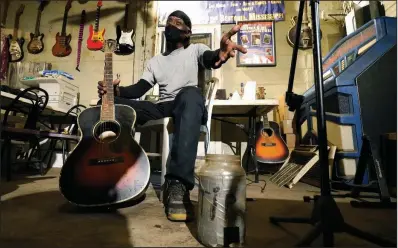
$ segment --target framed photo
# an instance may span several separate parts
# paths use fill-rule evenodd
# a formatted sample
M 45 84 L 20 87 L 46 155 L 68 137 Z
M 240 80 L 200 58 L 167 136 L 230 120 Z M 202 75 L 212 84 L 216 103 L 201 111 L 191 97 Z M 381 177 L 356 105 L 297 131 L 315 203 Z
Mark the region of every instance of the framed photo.
M 238 21 L 237 24 L 241 25 L 241 29 L 237 34 L 237 44 L 241 45 L 247 49 L 247 53 L 245 54 L 238 52 L 237 57 L 237 67 L 257 67 L 276 66 L 276 58 L 275 35 L 275 21 Z

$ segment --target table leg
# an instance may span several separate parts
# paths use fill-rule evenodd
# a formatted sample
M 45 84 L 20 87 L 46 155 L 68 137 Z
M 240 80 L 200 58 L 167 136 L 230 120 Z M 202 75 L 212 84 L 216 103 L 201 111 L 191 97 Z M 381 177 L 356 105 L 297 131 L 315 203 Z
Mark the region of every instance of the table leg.
M 256 139 L 256 118 L 255 114 L 249 117 L 249 128 L 248 143 L 247 169 L 247 173 L 249 173 L 249 163 L 248 163 L 251 159 L 255 168 L 254 173 L 255 171 L 255 179 L 254 181 L 248 178 L 247 178 L 250 182 L 246 185 L 248 185 L 255 183 L 259 183 L 260 181 L 264 182 L 264 184 L 261 188 L 261 192 L 264 192 L 264 190 L 266 186 L 266 181 L 264 180 L 259 180 L 259 174 L 258 163 L 256 157 L 256 151 L 255 147 Z

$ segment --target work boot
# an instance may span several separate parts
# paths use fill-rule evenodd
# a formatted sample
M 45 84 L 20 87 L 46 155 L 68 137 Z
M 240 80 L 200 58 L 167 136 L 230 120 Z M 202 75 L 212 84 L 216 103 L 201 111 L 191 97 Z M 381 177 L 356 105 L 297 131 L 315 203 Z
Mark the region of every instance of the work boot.
M 189 191 L 184 184 L 177 180 L 166 180 L 163 190 L 163 203 L 165 207 L 165 211 L 167 218 L 171 221 L 189 221 L 194 218 L 194 214 L 193 205 L 190 199 Z

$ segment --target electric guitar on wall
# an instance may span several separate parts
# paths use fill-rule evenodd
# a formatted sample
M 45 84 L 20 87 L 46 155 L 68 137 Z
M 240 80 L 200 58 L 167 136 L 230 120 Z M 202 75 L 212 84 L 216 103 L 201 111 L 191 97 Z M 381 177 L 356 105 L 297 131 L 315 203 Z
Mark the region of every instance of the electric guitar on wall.
M 113 60 L 112 56 L 117 45 L 116 40 L 106 40 L 104 47 L 105 56 L 104 77 L 104 85 L 109 90 L 102 97 L 102 105 L 85 109 L 78 117 L 78 125 L 81 136 L 80 141 L 66 160 L 62 168 L 59 183 L 61 192 L 68 201 L 75 205 L 83 207 L 107 207 L 131 200 L 137 200 L 144 194 L 149 184 L 150 166 L 148 158 L 144 150 L 134 139 L 134 126 L 136 119 L 136 113 L 134 109 L 126 105 L 114 104 L 113 81 Z
M 52 54 L 57 57 L 65 57 L 69 55 L 72 51 L 72 49 L 70 45 L 71 39 L 71 34 L 66 35 L 66 29 L 68 13 L 71 7 L 71 4 L 72 0 L 67 0 L 69 1 L 66 3 L 63 20 L 61 35 L 59 32 L 56 35 L 56 42 L 52 49 Z
M 279 125 L 275 122 L 269 121 L 267 115 L 264 114 L 262 124 L 257 122 L 256 143 L 256 157 L 258 162 L 264 163 L 268 163 L 273 164 L 278 163 L 282 163 L 288 158 L 289 154 L 289 150 L 284 140 L 282 139 Z
M 123 29 L 118 24 L 116 32 L 117 34 L 117 48 L 115 52 L 115 54 L 120 55 L 129 55 L 133 53 L 135 48 L 135 45 L 132 39 L 132 37 L 134 34 L 134 30 L 132 29 L 128 29 L 128 21 L 129 3 L 127 3 L 125 7 L 125 13 Z
M 18 37 L 18 33 L 20 17 L 23 14 L 25 6 L 24 4 L 21 4 L 16 13 L 14 28 L 13 35 L 9 35 L 8 39 L 9 49 L 9 62 L 18 62 L 22 60 L 24 58 L 23 45 L 25 43 L 25 39 L 23 37 L 19 38 Z
M 39 31 L 40 24 L 42 11 L 43 11 L 46 4 L 48 4 L 48 1 L 46 1 L 42 0 L 39 7 L 37 15 L 35 30 L 35 33 L 31 33 L 30 36 L 30 41 L 27 46 L 27 49 L 29 53 L 33 54 L 37 54 L 43 51 L 44 47 L 43 38 L 44 38 L 44 34 Z
M 299 43 L 299 48 L 302 49 L 311 49 L 313 45 L 313 40 L 312 31 L 308 24 L 309 24 L 307 6 L 307 0 L 304 4 L 303 18 L 302 23 L 300 36 Z M 294 47 L 294 45 L 296 37 L 296 30 L 298 17 L 296 16 L 295 16 L 291 18 L 292 25 L 293 25 L 288 32 L 287 36 L 287 40 L 288 44 L 292 47 Z
M 97 9 L 95 23 L 95 27 L 93 27 L 92 23 L 89 27 L 89 36 L 87 40 L 87 48 L 94 51 L 102 49 L 104 44 L 104 39 L 105 29 L 99 30 L 99 26 L 100 10 L 102 6 L 102 0 L 99 0 L 97 4 Z

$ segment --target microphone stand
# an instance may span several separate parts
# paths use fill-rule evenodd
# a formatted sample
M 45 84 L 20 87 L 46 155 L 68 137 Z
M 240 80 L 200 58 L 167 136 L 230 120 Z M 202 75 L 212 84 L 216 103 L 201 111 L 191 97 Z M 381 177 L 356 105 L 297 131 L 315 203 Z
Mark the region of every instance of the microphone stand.
M 270 222 L 277 225 L 279 222 L 292 223 L 303 223 L 315 225 L 310 232 L 305 235 L 296 246 L 309 246 L 319 235 L 323 234 L 323 246 L 328 247 L 334 246 L 334 233 L 343 232 L 382 246 L 397 247 L 393 243 L 362 231 L 346 223 L 331 193 L 328 165 L 328 156 L 326 124 L 323 97 L 323 74 L 321 57 L 320 29 L 319 18 L 319 0 L 310 0 L 312 24 L 313 40 L 314 87 L 315 87 L 317 111 L 316 110 L 318 132 L 319 161 L 321 177 L 321 195 L 313 198 L 304 197 L 304 201 L 314 200 L 314 206 L 311 217 L 307 218 L 292 218 L 270 217 Z M 299 109 L 304 99 L 303 96 L 295 94 L 292 91 L 299 43 L 304 5 L 307 0 L 300 0 L 298 19 L 296 30 L 296 37 L 294 46 L 289 79 L 289 83 L 285 101 L 291 111 Z

